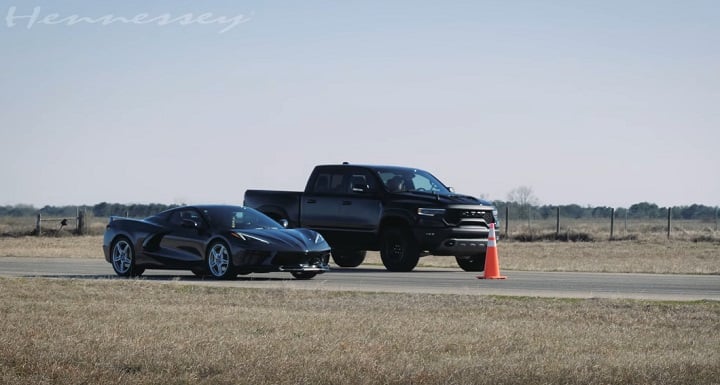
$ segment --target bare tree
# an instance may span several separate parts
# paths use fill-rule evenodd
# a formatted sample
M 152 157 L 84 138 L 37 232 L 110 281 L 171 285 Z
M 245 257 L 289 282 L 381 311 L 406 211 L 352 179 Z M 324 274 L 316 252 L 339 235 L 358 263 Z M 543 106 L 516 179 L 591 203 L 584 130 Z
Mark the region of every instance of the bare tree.
M 519 186 L 508 193 L 507 197 L 509 202 L 515 203 L 520 209 L 520 218 L 525 217 L 529 220 L 531 216 L 530 211 L 532 207 L 538 205 L 540 201 L 535 195 L 531 186 Z

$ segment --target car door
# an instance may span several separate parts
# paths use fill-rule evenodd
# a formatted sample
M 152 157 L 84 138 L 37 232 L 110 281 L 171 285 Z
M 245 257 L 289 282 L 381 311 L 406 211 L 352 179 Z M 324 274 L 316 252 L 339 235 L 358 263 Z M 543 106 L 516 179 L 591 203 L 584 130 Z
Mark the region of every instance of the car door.
M 169 232 L 161 238 L 159 245 L 159 249 L 155 256 L 156 262 L 159 266 L 170 268 L 179 268 L 193 266 L 203 261 L 205 257 L 205 245 L 208 239 L 208 225 L 199 212 L 193 208 L 183 208 L 172 212 L 168 218 L 168 226 Z

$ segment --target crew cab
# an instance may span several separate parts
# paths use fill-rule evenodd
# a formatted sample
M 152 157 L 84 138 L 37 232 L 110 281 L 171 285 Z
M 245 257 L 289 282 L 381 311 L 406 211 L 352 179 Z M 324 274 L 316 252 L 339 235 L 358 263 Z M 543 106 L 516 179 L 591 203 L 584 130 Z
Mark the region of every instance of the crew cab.
M 364 261 L 367 250 L 379 251 L 384 266 L 390 271 L 412 271 L 422 255 L 454 256 L 459 266 L 466 271 L 483 271 L 490 223 L 499 228 L 497 211 L 490 202 L 456 193 L 427 171 L 407 167 L 345 164 L 315 166 L 303 192 L 259 190 L 246 190 L 243 205 L 254 208 L 289 227 L 304 227 L 318 231 L 331 244 L 333 261 L 340 267 L 356 267 Z

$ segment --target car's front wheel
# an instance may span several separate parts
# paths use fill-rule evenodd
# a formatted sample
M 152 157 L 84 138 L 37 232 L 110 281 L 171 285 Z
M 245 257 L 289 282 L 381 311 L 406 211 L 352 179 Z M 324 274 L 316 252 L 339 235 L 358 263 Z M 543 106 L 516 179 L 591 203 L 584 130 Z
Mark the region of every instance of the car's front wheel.
M 220 241 L 214 241 L 208 248 L 206 262 L 208 271 L 213 278 L 220 279 L 230 279 L 235 277 L 234 269 L 232 265 L 230 250 L 224 242 Z
M 476 272 L 482 271 L 484 270 L 486 255 L 485 253 L 481 253 L 470 256 L 456 256 L 456 261 L 460 268 L 461 268 L 465 271 Z
M 338 266 L 343 267 L 356 267 L 363 263 L 366 256 L 366 251 L 362 250 L 358 251 L 340 250 L 332 250 L 332 256 L 333 260 Z
M 131 241 L 122 235 L 113 242 L 112 251 L 112 265 L 115 272 L 118 276 L 129 277 L 139 276 L 144 272 L 144 268 L 137 267 L 135 261 L 135 253 Z
M 382 240 L 382 244 L 380 252 L 382 261 L 387 270 L 395 272 L 408 272 L 413 270 L 416 266 L 419 260 L 420 254 L 420 250 L 418 244 L 412 236 L 409 229 L 405 228 L 389 228 L 383 232 Z

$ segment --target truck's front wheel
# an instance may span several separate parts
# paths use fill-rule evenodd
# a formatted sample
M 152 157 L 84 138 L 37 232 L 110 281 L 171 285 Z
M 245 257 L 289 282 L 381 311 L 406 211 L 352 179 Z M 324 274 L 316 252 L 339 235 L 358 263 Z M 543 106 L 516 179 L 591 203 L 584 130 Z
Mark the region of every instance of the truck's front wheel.
M 366 251 L 333 250 L 332 255 L 333 260 L 338 266 L 343 267 L 356 267 L 360 265 L 364 260 L 366 256 Z
M 456 256 L 456 261 L 460 268 L 461 268 L 465 271 L 476 272 L 483 271 L 485 263 L 486 256 L 485 252 L 471 256 Z
M 416 266 L 419 260 L 420 255 L 420 251 L 416 241 L 413 238 L 409 230 L 401 228 L 389 228 L 383 232 L 381 249 L 380 251 L 382 262 L 388 271 L 401 272 L 408 272 L 413 270 Z

